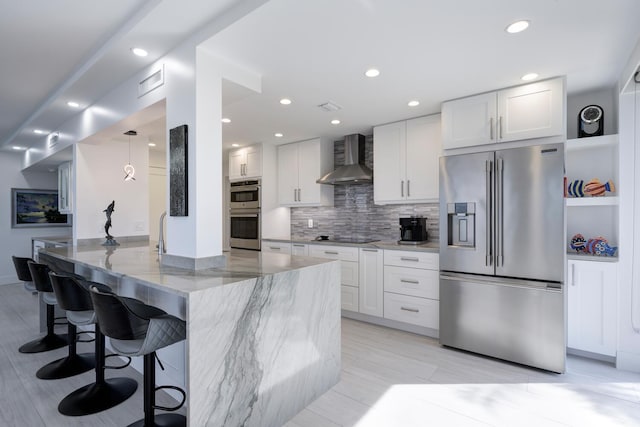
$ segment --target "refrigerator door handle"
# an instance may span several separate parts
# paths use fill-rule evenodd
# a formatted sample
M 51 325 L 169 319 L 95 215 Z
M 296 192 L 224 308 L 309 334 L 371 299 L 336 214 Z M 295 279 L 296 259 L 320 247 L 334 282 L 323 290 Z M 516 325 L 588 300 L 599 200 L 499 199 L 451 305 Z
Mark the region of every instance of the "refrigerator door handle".
M 450 273 L 440 273 L 440 280 L 471 282 L 481 285 L 491 285 L 527 289 L 541 290 L 555 292 L 562 292 L 562 283 L 542 282 L 518 279 L 496 278 L 492 280 L 485 277 L 479 277 L 474 275 Z
M 491 216 L 490 212 L 491 200 L 491 175 L 492 163 L 489 159 L 485 161 L 486 185 L 487 210 L 486 215 L 486 231 L 485 258 L 485 265 L 488 266 L 492 265 L 491 240 L 488 236 L 492 236 L 491 229 Z
M 496 226 L 496 267 L 500 266 L 504 266 L 503 253 L 504 248 L 503 241 L 503 198 L 503 158 L 497 158 L 496 163 L 497 163 L 496 192 L 497 199 L 496 212 L 497 223 Z

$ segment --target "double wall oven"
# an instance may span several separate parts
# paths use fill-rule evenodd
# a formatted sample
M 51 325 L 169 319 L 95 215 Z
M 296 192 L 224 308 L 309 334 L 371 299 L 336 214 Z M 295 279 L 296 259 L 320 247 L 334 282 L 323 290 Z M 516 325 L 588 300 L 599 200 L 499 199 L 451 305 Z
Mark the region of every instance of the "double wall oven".
M 260 207 L 261 209 L 261 191 L 260 180 L 251 180 L 247 181 L 235 182 L 230 184 L 230 246 L 233 248 L 260 250 L 261 222 Z

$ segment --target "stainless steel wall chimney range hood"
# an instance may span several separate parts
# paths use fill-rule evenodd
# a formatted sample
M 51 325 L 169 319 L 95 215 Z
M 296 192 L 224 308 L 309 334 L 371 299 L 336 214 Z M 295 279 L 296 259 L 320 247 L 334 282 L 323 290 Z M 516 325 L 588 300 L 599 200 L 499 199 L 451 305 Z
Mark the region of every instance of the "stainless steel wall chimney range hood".
M 373 179 L 372 170 L 364 164 L 365 156 L 365 136 L 360 134 L 353 134 L 345 136 L 344 144 L 345 148 L 345 165 L 339 167 L 316 181 L 319 184 L 339 185 L 354 184 L 363 184 L 372 183 Z

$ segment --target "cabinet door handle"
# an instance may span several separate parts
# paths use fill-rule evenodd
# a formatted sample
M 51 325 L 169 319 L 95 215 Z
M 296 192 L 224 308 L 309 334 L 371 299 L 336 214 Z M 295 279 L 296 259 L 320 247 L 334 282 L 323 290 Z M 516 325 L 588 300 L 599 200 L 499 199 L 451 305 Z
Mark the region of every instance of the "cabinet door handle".
M 490 140 L 493 140 L 494 138 L 494 119 L 492 116 L 490 119 Z
M 301 190 L 302 189 L 298 188 L 298 200 L 300 203 L 301 199 Z
M 401 197 L 404 197 L 404 181 L 401 181 Z
M 407 197 L 410 197 L 410 180 L 407 180 Z
M 300 244 L 293 244 L 294 247 L 303 247 L 306 245 Z
M 332 255 L 337 255 L 340 253 L 333 251 L 324 251 L 325 254 Z
M 362 251 L 367 252 L 378 252 L 378 250 L 376 249 L 370 249 L 362 248 Z
M 297 198 L 297 189 L 294 189 L 294 201 L 298 202 L 296 201 L 298 201 Z
M 402 283 L 415 284 L 419 284 L 419 281 L 415 280 L 405 279 L 400 279 L 401 284 Z
M 400 257 L 401 261 L 407 261 L 418 262 L 419 260 L 419 258 L 415 257 Z
M 572 286 L 576 286 L 575 277 L 575 264 L 571 264 L 571 284 Z
M 281 247 L 269 246 L 270 249 L 275 250 L 281 250 Z
M 410 312 L 417 313 L 420 311 L 417 309 L 401 306 L 400 308 L 401 310 Z
M 503 137 L 503 133 L 502 126 L 503 128 L 502 121 L 502 116 L 500 116 L 498 122 L 499 134 L 499 138 L 502 139 Z

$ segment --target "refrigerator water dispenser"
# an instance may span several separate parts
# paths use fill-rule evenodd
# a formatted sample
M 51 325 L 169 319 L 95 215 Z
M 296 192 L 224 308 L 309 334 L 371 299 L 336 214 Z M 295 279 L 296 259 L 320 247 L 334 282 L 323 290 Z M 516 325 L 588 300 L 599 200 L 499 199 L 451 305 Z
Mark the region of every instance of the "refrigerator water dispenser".
M 462 203 L 447 203 L 448 229 L 448 246 L 458 246 L 471 248 L 475 248 L 475 203 L 469 202 Z

